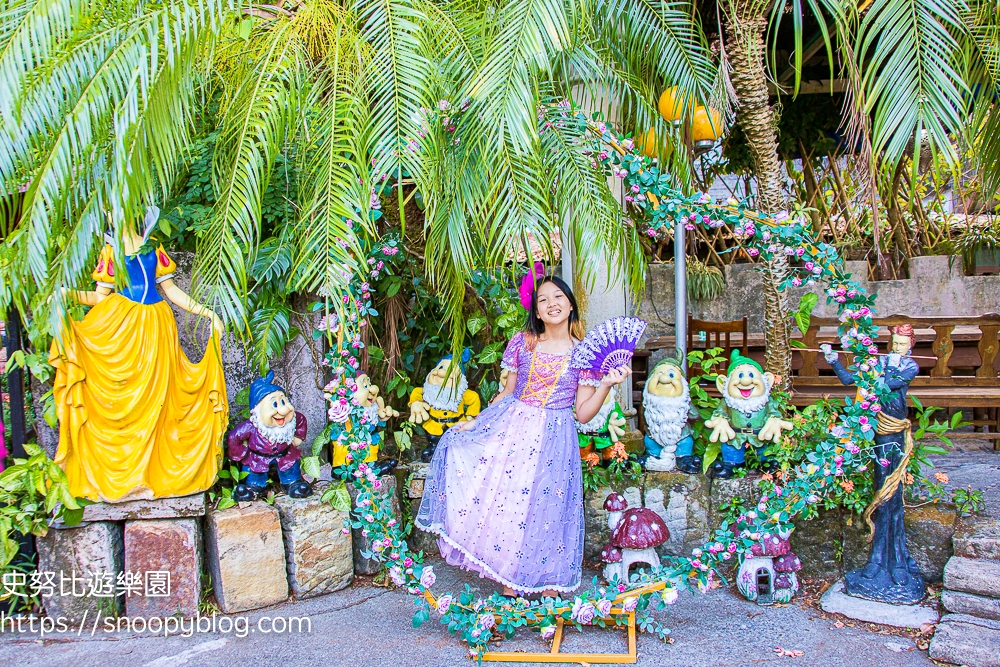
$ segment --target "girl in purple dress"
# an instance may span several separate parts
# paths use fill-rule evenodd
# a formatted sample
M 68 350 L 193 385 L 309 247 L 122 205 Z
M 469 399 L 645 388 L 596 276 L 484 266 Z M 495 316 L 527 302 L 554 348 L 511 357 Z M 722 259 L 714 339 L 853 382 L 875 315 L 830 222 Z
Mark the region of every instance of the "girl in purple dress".
M 601 378 L 574 359 L 573 350 L 584 334 L 572 292 L 559 277 L 542 277 L 533 290 L 526 331 L 513 336 L 503 356 L 502 367 L 510 372 L 505 384 L 491 405 L 475 419 L 452 427 L 442 438 L 432 460 L 416 522 L 417 528 L 437 534 L 440 551 L 446 561 L 502 583 L 505 595 L 570 592 L 580 586 L 584 537 L 583 497 L 579 448 L 573 410 L 575 397 L 576 417 L 582 424 L 595 417 L 610 389 L 632 373 L 628 367 L 617 368 Z

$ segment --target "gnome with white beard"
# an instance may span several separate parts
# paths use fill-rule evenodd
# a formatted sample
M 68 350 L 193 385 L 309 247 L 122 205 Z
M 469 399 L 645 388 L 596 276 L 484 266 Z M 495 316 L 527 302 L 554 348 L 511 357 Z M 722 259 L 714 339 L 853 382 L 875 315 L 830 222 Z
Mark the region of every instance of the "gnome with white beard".
M 430 462 L 437 445 L 445 431 L 458 422 L 472 419 L 479 414 L 481 407 L 481 399 L 477 393 L 469 389 L 464 367 L 471 357 L 471 350 L 465 348 L 460 363 L 453 363 L 451 354 L 442 358 L 426 377 L 423 387 L 415 388 L 411 394 L 409 403 L 410 413 L 408 421 L 420 425 L 427 434 L 428 446 L 421 454 L 421 461 Z
M 306 416 L 296 411 L 282 388 L 274 383 L 274 373 L 269 371 L 265 377 L 254 380 L 250 387 L 249 398 L 252 416 L 227 434 L 228 457 L 234 462 L 242 464 L 241 469 L 248 476 L 234 488 L 233 498 L 238 501 L 249 501 L 266 495 L 270 468 L 274 466 L 281 484 L 286 493 L 293 498 L 304 498 L 312 494 L 311 486 L 302 479 L 300 464 L 301 453 L 300 446 L 307 430 Z
M 684 473 L 701 473 L 701 457 L 694 455 L 692 431 L 688 422 L 699 417 L 698 412 L 691 404 L 688 384 L 679 360 L 673 357 L 662 359 L 653 369 L 643 387 L 643 406 L 647 432 L 644 441 L 647 457 L 645 463 L 646 469 L 654 471 L 670 471 L 676 467 Z
M 766 456 L 765 451 L 770 443 L 778 442 L 783 430 L 791 430 L 794 424 L 783 419 L 777 402 L 770 396 L 775 377 L 772 373 L 763 371 L 759 363 L 740 354 L 739 350 L 733 350 L 727 374 L 717 377 L 717 387 L 723 398 L 710 419 L 705 422 L 705 427 L 713 429 L 710 438 L 711 442 L 721 442 L 721 460 L 713 464 L 712 476 L 721 479 L 732 478 L 736 469 L 745 465 L 745 449 L 753 447 L 763 470 L 769 471 L 775 468 L 773 460 Z

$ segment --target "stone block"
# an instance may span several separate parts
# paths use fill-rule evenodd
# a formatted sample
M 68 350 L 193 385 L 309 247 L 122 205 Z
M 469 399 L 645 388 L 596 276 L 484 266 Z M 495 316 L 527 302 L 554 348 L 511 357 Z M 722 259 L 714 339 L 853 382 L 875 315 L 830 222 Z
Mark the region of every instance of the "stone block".
M 622 437 L 620 441 L 624 447 L 627 453 L 639 455 L 645 452 L 644 437 L 643 432 L 636 430 L 628 430 Z
M 383 564 L 375 558 L 366 558 L 362 553 L 371 551 L 371 543 L 369 537 L 362 534 L 362 529 L 352 529 L 354 568 L 355 574 L 374 575 L 381 571 Z M 380 479 L 383 487 L 379 490 L 384 501 L 389 500 L 392 513 L 397 521 L 401 521 L 400 501 L 397 487 L 396 478 L 392 475 L 383 475 Z M 351 498 L 352 506 L 357 508 L 357 499 L 359 492 L 354 484 L 348 483 L 346 487 Z
M 845 591 L 844 582 L 841 578 L 822 597 L 820 603 L 823 610 L 829 613 L 838 613 L 853 619 L 897 627 L 910 628 L 919 628 L 926 623 L 935 623 L 938 619 L 938 612 L 931 606 L 919 604 L 909 605 L 901 605 L 872 601 L 850 596 Z
M 426 557 L 428 555 L 436 557 L 440 557 L 440 551 L 437 544 L 438 537 L 436 534 L 424 531 L 414 526 L 410 535 L 407 540 L 409 548 L 415 552 L 423 552 Z
M 335 509 L 331 504 L 320 500 L 326 484 L 317 484 L 314 488 L 314 494 L 307 498 L 295 499 L 285 495 L 278 495 L 273 503 L 279 513 L 284 544 L 289 587 L 293 595 L 299 598 L 313 597 L 345 588 L 353 579 L 353 557 L 351 533 L 344 534 L 343 530 L 349 517 L 349 512 Z
M 104 503 L 97 503 L 84 507 L 83 521 L 120 521 L 201 517 L 206 513 L 206 493 L 200 493 L 187 496 L 154 500 L 138 500 L 112 504 Z
M 966 558 L 1000 560 L 1000 527 L 996 518 L 987 516 L 971 516 L 969 517 L 957 517 L 955 524 L 955 530 L 953 540 L 954 555 Z
M 822 510 L 813 518 L 807 521 L 798 520 L 789 539 L 792 551 L 798 556 L 802 564 L 800 577 L 835 580 L 843 574 L 845 547 L 842 532 L 844 519 L 843 514 L 839 508 L 828 510 Z
M 1000 621 L 1000 599 L 947 590 L 943 590 L 941 598 L 942 605 L 950 612 L 963 614 Z
M 949 590 L 964 592 L 987 597 L 1000 598 L 1000 561 L 952 557 L 947 563 L 944 569 L 944 587 Z
M 666 472 L 646 472 L 643 494 L 644 506 L 656 512 L 664 521 L 670 533 L 670 538 L 661 548 L 662 553 L 670 555 L 689 555 L 692 549 L 703 546 L 709 538 L 708 528 L 709 492 L 710 480 L 706 476 L 686 474 L 678 471 Z
M 936 629 L 929 647 L 929 656 L 934 660 L 972 667 L 1000 667 L 1000 623 L 962 614 L 948 614 L 942 618 Z
M 942 581 L 944 567 L 953 554 L 952 539 L 955 530 L 956 512 L 954 505 L 947 503 L 936 503 L 914 508 L 906 508 L 904 521 L 908 547 L 911 555 L 917 563 L 924 578 L 929 584 Z
M 759 499 L 760 493 L 757 488 L 757 484 L 760 480 L 759 474 L 751 473 L 745 477 L 728 479 L 729 480 L 715 479 L 711 480 L 709 519 L 709 527 L 712 534 L 720 526 L 725 514 L 720 508 L 729 505 L 737 499 L 743 500 L 747 507 L 753 507 Z
M 424 485 L 430 465 L 429 463 L 414 462 L 409 464 L 409 474 L 407 478 L 406 491 L 406 497 L 413 499 L 417 499 L 418 504 L 423 494 Z
M 205 519 L 206 559 L 216 599 L 223 612 L 231 613 L 264 607 L 284 601 L 288 596 L 285 553 L 278 510 L 261 500 L 242 507 L 234 507 L 220 511 L 209 511 Z
M 602 487 L 585 495 L 584 511 L 585 515 L 585 534 L 584 555 L 585 559 L 595 562 L 599 562 L 601 549 L 610 539 L 610 532 L 607 519 L 607 513 L 603 507 L 606 497 L 614 490 L 610 487 Z M 629 507 L 642 507 L 642 489 L 638 486 L 632 486 L 620 491 L 625 496 Z
M 142 595 L 128 595 L 125 601 L 128 617 L 167 617 L 178 614 L 184 617 L 196 616 L 200 599 L 203 544 L 200 518 L 129 521 L 125 523 L 125 571 L 141 576 L 144 583 Z
M 37 537 L 38 572 L 54 574 L 52 595 L 43 594 L 42 601 L 47 614 L 51 617 L 61 617 L 74 621 L 82 619 L 85 614 L 92 617 L 99 611 L 104 615 L 118 615 L 122 612 L 123 599 L 115 585 L 108 597 L 100 584 L 106 585 L 109 577 L 113 587 L 124 567 L 124 546 L 122 525 L 111 522 L 95 522 L 74 527 L 49 530 L 45 537 Z M 97 583 L 96 590 L 90 586 Z

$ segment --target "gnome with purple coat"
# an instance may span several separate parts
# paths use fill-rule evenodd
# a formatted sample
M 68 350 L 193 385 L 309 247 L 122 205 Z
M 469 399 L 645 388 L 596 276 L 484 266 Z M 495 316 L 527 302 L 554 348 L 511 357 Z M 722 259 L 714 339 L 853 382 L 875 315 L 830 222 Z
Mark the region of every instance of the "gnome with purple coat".
M 250 474 L 234 489 L 233 499 L 237 501 L 249 501 L 266 494 L 270 467 L 274 464 L 283 490 L 292 498 L 304 498 L 312 494 L 312 487 L 302 479 L 299 461 L 302 455 L 299 447 L 307 431 L 306 417 L 301 413 L 295 411 L 283 388 L 273 383 L 274 374 L 271 370 L 265 377 L 254 380 L 250 387 L 249 400 L 251 407 L 251 417 L 230 432 L 227 437 L 228 453 L 231 460 L 242 464 L 242 471 Z

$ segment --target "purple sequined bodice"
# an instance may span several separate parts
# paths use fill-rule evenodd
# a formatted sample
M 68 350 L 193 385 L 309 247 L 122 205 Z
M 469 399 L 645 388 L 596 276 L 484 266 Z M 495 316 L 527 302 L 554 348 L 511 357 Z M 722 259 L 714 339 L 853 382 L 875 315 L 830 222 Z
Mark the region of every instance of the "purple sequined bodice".
M 524 334 L 518 333 L 511 340 L 503 356 L 502 367 L 518 374 L 516 387 L 513 395 L 521 401 L 531 406 L 553 409 L 569 409 L 574 403 L 578 384 L 600 385 L 600 380 L 592 371 L 575 367 L 572 351 L 562 354 L 552 354 L 526 348 Z

